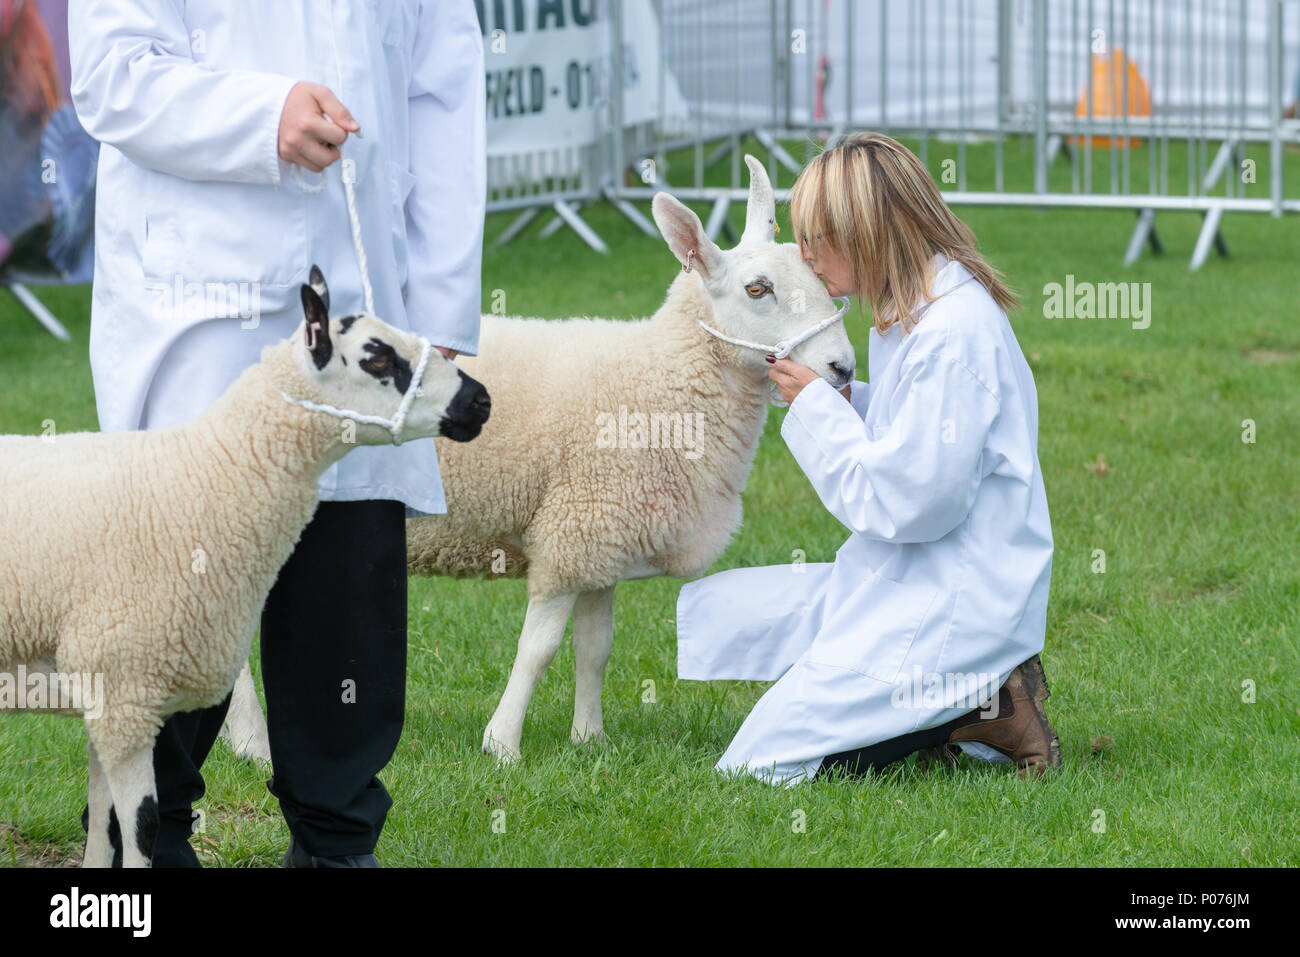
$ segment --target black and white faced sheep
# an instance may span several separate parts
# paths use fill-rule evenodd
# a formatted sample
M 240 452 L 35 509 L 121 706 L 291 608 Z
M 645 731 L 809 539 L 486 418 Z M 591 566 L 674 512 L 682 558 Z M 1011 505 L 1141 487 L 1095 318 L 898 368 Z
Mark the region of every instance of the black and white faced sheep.
M 330 320 L 325 280 L 313 266 L 310 285 L 302 285 L 305 320 L 294 336 L 267 349 L 203 415 L 180 426 L 158 431 L 65 434 L 53 438 L 0 435 L 0 672 L 26 674 L 26 688 L 43 687 L 45 700 L 0 703 L 83 716 L 90 745 L 90 824 L 84 865 L 110 865 L 109 812 L 122 824 L 124 866 L 150 866 L 158 820 L 152 753 L 157 733 L 168 714 L 215 705 L 228 693 L 247 656 L 264 600 L 317 506 L 317 481 L 323 470 L 354 447 L 441 435 L 463 442 L 477 435 L 490 410 L 485 389 L 422 340 L 367 314 Z
M 584 318 L 561 321 L 483 316 L 478 357 L 461 357 L 461 366 L 487 383 L 493 393 L 494 427 L 474 444 L 438 447 L 447 514 L 408 521 L 408 566 L 416 575 L 526 575 L 530 600 L 507 688 L 483 735 L 483 749 L 506 761 L 518 755 L 525 710 L 537 683 L 557 650 L 572 613 L 577 672 L 572 741 L 582 742 L 602 733 L 601 687 L 613 637 L 613 589 L 620 580 L 661 575 L 689 578 L 705 573 L 741 523 L 741 497 L 768 410 L 766 348 L 823 326 L 789 353 L 840 389 L 854 376 L 854 353 L 830 296 L 792 244 L 775 243 L 773 194 L 766 172 L 753 156 L 745 156 L 751 175 L 746 227 L 737 247 L 724 252 L 710 240 L 694 212 L 664 192 L 653 201 L 654 218 L 673 253 L 690 271 L 677 273 L 663 305 L 649 320 L 619 321 Z

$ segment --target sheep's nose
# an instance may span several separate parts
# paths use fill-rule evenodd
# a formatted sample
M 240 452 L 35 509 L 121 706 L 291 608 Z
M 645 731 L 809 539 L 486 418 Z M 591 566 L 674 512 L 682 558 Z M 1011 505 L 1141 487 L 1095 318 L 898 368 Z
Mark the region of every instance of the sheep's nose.
M 484 390 L 475 395 L 471 403 L 471 407 L 474 412 L 481 414 L 486 417 L 490 413 L 491 405 L 491 400 L 489 394 Z
M 852 380 L 854 369 L 853 365 L 847 366 L 837 362 L 831 362 L 828 367 L 836 374 L 848 380 Z

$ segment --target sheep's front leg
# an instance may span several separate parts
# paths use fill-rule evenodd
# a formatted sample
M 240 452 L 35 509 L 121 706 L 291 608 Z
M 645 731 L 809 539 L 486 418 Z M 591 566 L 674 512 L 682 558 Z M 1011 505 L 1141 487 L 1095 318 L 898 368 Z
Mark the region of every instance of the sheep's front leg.
M 267 727 L 248 663 L 246 661 L 234 685 L 231 700 L 221 734 L 237 756 L 244 760 L 270 763 L 271 759 Z
M 151 741 L 148 746 L 136 747 L 119 760 L 108 764 L 104 768 L 114 805 L 117 810 L 123 845 L 123 866 L 127 868 L 151 868 L 160 820 L 153 765 L 153 749 Z
M 565 627 L 577 597 L 576 591 L 543 600 L 530 599 L 516 657 L 506 689 L 484 733 L 482 749 L 505 763 L 519 758 L 522 727 L 527 706 L 536 686 L 557 651 L 563 637 Z
M 113 859 L 113 850 L 110 835 L 110 816 L 112 809 L 112 798 L 107 778 L 93 743 L 88 744 L 89 771 L 89 782 L 88 805 L 89 815 L 86 846 L 83 858 L 83 868 L 111 868 Z
M 574 717 L 571 735 L 572 743 L 579 744 L 599 737 L 603 735 L 602 696 L 603 677 L 611 652 L 613 636 L 613 598 L 615 585 L 603 590 L 580 593 L 575 603 L 573 615 L 573 635 L 576 679 Z

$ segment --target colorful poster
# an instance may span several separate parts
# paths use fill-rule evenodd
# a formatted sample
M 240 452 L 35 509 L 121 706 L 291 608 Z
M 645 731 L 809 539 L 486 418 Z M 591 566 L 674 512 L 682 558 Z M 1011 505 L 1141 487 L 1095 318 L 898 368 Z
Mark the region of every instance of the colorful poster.
M 0 274 L 0 278 L 33 282 L 89 282 L 93 269 L 94 186 L 98 145 L 81 127 L 70 101 L 66 0 L 0 0 Z

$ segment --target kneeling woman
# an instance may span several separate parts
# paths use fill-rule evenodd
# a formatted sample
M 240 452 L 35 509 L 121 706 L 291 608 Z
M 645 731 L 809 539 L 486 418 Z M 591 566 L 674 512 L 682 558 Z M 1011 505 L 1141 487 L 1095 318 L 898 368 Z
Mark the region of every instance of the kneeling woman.
M 771 376 L 790 406 L 780 432 L 826 508 L 853 533 L 830 563 L 733 569 L 684 586 L 678 600 L 679 677 L 773 681 L 718 763 L 718 770 L 790 784 L 841 768 L 851 772 L 878 768 L 920 749 L 952 759 L 951 746 L 1037 772 L 1060 763 L 1059 743 L 1042 707 L 1048 691 L 1037 654 L 1043 649 L 1053 543 L 1037 448 L 1038 413 L 1034 381 L 1005 314 L 1016 300 L 977 251 L 973 234 L 947 207 L 927 170 L 911 152 L 885 135 L 862 133 L 846 138 L 811 161 L 792 189 L 791 215 L 804 257 L 833 294 L 865 296 L 876 318 L 869 345 L 869 384 L 854 382 L 840 393 L 804 365 L 773 359 Z

